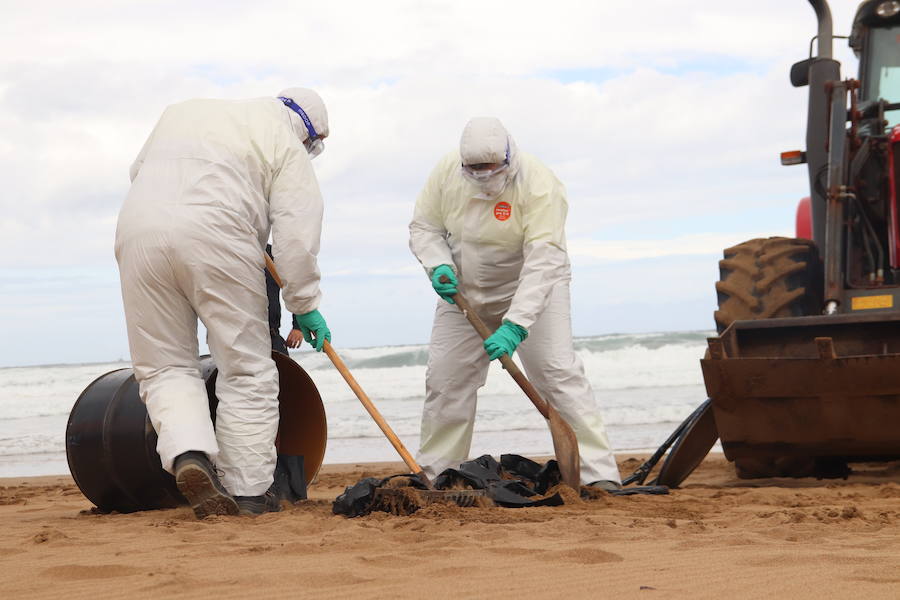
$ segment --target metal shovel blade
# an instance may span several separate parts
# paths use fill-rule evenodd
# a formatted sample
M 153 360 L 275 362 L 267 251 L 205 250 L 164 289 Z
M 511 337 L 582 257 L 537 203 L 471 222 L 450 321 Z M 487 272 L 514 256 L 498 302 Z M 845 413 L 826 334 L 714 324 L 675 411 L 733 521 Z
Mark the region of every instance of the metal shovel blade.
M 559 414 L 553 407 L 548 405 L 548 417 L 550 430 L 555 453 L 563 482 L 576 490 L 580 489 L 580 459 L 576 437 L 572 428 Z

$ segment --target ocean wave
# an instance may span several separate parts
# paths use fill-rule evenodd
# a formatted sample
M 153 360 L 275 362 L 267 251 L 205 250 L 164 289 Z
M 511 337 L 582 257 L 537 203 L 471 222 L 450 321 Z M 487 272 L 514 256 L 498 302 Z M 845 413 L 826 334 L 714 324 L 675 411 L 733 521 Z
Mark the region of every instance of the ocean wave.
M 653 436 L 670 429 L 706 398 L 699 364 L 710 332 L 676 332 L 672 333 L 620 334 L 575 338 L 575 348 L 581 358 L 606 423 L 621 444 L 644 447 Z M 81 392 L 98 376 L 130 365 L 119 362 L 0 369 L 0 457 L 63 452 L 66 422 L 70 412 Z M 340 354 L 353 371 L 354 376 L 398 435 L 410 440 L 418 437 L 425 392 L 427 345 L 341 349 Z M 487 383 L 480 389 L 475 432 L 490 439 L 511 432 L 526 440 L 546 438 L 546 423 L 496 361 L 491 364 Z M 331 439 L 353 448 L 353 439 L 364 440 L 383 436 L 340 375 L 323 353 L 299 352 L 292 355 L 310 374 L 324 402 Z
M 710 331 L 691 331 L 687 332 L 673 332 L 630 334 L 612 334 L 574 338 L 573 343 L 576 350 L 583 355 L 612 353 L 630 350 L 635 351 L 654 351 L 672 347 L 687 347 L 699 351 L 701 357 L 706 345 L 706 339 L 715 334 Z M 349 368 L 391 368 L 415 366 L 423 366 L 427 365 L 428 351 L 427 344 L 413 346 L 389 346 L 342 349 L 338 351 Z M 331 363 L 324 355 L 308 350 L 290 353 L 292 357 L 299 362 L 308 370 L 317 370 L 331 367 Z

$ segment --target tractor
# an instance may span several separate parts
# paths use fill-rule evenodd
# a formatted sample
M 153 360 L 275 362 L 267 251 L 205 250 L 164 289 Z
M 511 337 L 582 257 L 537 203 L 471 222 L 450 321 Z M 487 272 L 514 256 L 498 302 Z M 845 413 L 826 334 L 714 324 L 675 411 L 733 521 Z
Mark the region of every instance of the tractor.
M 858 78 L 841 80 L 840 63 L 832 57 L 833 34 L 830 8 L 826 0 L 809 0 L 818 19 L 818 32 L 810 44 L 810 57 L 792 66 L 789 79 L 795 87 L 809 87 L 806 150 L 781 153 L 783 165 L 807 164 L 810 196 L 798 202 L 795 238 L 774 237 L 750 240 L 724 250 L 716 290 L 719 304 L 714 316 L 719 336 L 708 339 L 708 351 L 700 362 L 709 399 L 670 437 L 672 447 L 656 481 L 676 488 L 704 458 L 717 439 L 741 478 L 780 477 L 847 477 L 850 462 L 900 459 L 900 168 L 900 0 L 865 0 L 857 9 L 848 43 L 860 61 Z

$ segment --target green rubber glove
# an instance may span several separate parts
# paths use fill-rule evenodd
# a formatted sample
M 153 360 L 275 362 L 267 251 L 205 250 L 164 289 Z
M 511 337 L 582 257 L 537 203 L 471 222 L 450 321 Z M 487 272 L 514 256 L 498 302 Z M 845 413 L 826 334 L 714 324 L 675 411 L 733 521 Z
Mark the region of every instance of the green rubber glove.
M 431 275 L 432 286 L 441 298 L 451 304 L 456 304 L 452 298 L 457 292 L 458 281 L 455 274 L 449 265 L 440 265 L 434 269 Z M 449 282 L 443 284 L 440 280 L 441 276 L 447 276 Z
M 516 324 L 506 319 L 497 330 L 484 341 L 483 345 L 490 359 L 494 360 L 506 354 L 511 357 L 519 344 L 526 339 L 528 334 L 527 330 Z
M 297 327 L 302 333 L 305 340 L 319 352 L 322 351 L 325 340 L 331 341 L 331 333 L 324 318 L 317 309 L 302 315 L 294 315 L 293 319 Z

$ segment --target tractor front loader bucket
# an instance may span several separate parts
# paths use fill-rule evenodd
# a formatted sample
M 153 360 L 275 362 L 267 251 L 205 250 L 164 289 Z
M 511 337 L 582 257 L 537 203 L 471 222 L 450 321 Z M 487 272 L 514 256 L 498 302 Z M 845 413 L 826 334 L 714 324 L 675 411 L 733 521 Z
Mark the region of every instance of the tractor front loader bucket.
M 706 388 L 711 399 L 716 426 L 725 455 L 730 460 L 788 457 L 842 457 L 848 460 L 883 460 L 900 457 L 900 312 L 873 313 L 735 321 L 719 337 L 708 339 L 709 353 L 701 362 Z

